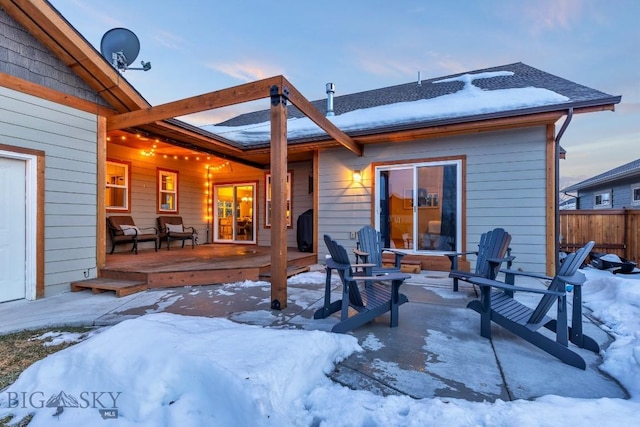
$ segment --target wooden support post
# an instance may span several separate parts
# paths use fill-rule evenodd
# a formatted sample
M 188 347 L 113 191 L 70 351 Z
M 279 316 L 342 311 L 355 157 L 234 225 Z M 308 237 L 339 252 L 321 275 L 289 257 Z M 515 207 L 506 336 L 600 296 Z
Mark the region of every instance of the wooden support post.
M 98 116 L 97 121 L 97 190 L 97 208 L 96 253 L 96 262 L 99 274 L 101 268 L 105 267 L 106 259 L 106 216 L 104 183 L 106 182 L 106 169 L 105 167 L 107 159 L 107 142 L 106 127 L 107 119 L 103 116 Z
M 286 218 L 287 214 L 286 193 L 287 161 L 287 118 L 286 101 L 287 89 L 274 84 L 270 89 L 271 97 L 270 119 L 271 123 L 271 140 L 270 163 L 272 204 L 271 211 L 271 308 L 280 310 L 287 306 L 287 240 L 286 235 L 287 227 Z

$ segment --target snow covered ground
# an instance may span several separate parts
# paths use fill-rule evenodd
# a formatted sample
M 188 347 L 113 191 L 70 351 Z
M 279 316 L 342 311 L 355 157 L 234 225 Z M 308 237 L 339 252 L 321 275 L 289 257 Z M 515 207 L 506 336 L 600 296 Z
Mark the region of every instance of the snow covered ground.
M 530 401 L 483 403 L 452 399 L 415 399 L 405 396 L 381 396 L 365 391 L 355 391 L 334 383 L 326 376 L 337 363 L 355 352 L 364 351 L 353 336 L 316 331 L 267 328 L 236 323 L 227 319 L 186 316 L 166 313 L 150 314 L 101 329 L 86 340 L 37 362 L 25 371 L 15 383 L 0 393 L 0 418 L 12 413 L 18 419 L 29 413 L 35 414 L 30 426 L 159 426 L 316 426 L 420 426 L 431 425 L 454 426 L 480 425 L 495 426 L 637 425 L 640 409 L 640 275 L 613 275 L 607 271 L 584 269 L 589 281 L 584 287 L 584 301 L 616 341 L 603 352 L 603 369 L 623 384 L 631 395 L 630 399 L 580 399 L 549 395 Z M 57 340 L 72 340 L 78 337 L 58 335 Z

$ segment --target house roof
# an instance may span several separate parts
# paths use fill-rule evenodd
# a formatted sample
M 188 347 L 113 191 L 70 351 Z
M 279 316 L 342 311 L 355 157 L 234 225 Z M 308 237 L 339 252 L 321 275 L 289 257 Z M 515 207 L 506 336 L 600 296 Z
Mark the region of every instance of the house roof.
M 561 190 L 561 192 L 575 191 L 599 186 L 623 179 L 637 177 L 640 179 L 640 158 L 629 163 L 617 167 L 576 184 L 572 185 Z
M 465 79 L 473 78 L 472 84 L 484 93 L 514 89 L 534 88 L 545 89 L 560 96 L 553 102 L 526 104 L 517 108 L 507 108 L 486 112 L 476 108 L 456 115 L 441 116 L 434 114 L 427 116 L 422 120 L 415 120 L 409 123 L 398 122 L 392 124 L 374 125 L 347 132 L 352 137 L 370 134 L 453 124 L 560 111 L 565 112 L 570 108 L 576 110 L 607 106 L 621 102 L 621 96 L 613 96 L 545 72 L 520 62 L 500 66 L 440 77 L 414 82 L 334 97 L 333 112 L 338 116 L 360 110 L 374 109 L 381 106 L 425 100 L 435 100 L 440 97 L 461 92 L 466 87 Z M 269 121 L 269 109 L 240 115 L 218 124 L 217 126 L 232 127 L 248 126 Z M 327 110 L 327 98 L 313 101 L 313 105 L 325 115 Z M 293 106 L 288 106 L 288 115 L 289 119 L 302 118 L 305 116 Z M 252 141 L 254 145 L 261 146 L 264 142 Z M 217 127 L 208 127 L 213 133 Z M 479 102 L 470 97 L 469 102 Z M 301 141 L 309 139 L 302 137 Z

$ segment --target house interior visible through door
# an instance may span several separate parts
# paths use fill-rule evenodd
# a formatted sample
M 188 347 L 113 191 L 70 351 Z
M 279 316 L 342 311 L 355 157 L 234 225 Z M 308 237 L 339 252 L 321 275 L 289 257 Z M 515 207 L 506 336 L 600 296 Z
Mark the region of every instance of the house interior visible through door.
M 254 226 L 256 223 L 256 185 L 253 183 L 239 183 L 237 184 L 228 184 L 214 185 L 214 242 L 252 243 L 256 243 L 256 229 Z

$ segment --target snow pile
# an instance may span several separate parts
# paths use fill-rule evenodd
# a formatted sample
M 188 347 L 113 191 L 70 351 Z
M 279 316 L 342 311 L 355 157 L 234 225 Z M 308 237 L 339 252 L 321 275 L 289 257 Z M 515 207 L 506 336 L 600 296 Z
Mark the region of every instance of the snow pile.
M 520 400 L 490 403 L 441 398 L 416 400 L 406 396 L 380 396 L 367 391 L 354 391 L 333 382 L 326 376 L 337 362 L 362 349 L 353 336 L 316 331 L 265 328 L 235 323 L 226 319 L 183 316 L 165 313 L 153 314 L 122 322 L 89 339 L 43 359 L 26 370 L 14 384 L 0 393 L 0 418 L 13 414 L 18 419 L 30 413 L 36 414 L 29 426 L 99 426 L 107 419 L 109 426 L 237 426 L 241 425 L 262 426 L 458 426 L 481 425 L 499 426 L 636 425 L 640 409 L 640 275 L 621 276 L 591 268 L 583 270 L 588 280 L 584 287 L 584 303 L 617 340 L 603 353 L 602 368 L 618 379 L 630 391 L 631 399 L 581 399 L 550 395 L 531 401 Z M 379 348 L 382 344 L 371 335 L 362 342 L 365 350 Z

